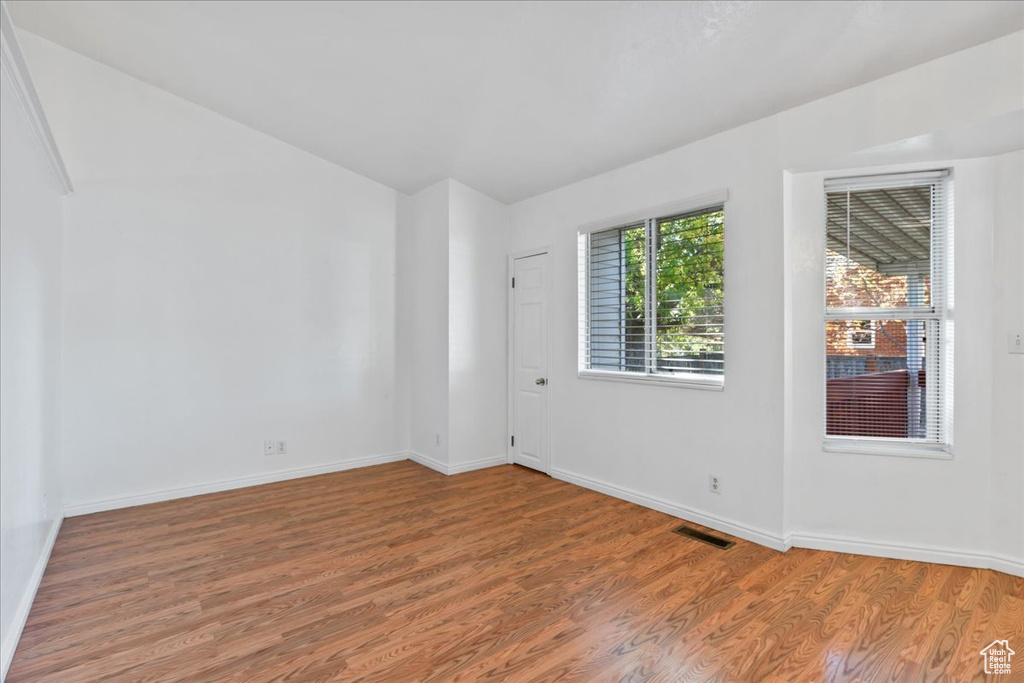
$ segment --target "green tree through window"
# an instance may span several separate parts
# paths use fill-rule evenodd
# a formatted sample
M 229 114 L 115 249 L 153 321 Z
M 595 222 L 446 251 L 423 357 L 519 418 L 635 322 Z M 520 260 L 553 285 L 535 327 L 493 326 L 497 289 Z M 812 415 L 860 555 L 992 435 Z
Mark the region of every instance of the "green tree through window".
M 656 356 L 659 370 L 699 372 L 713 370 L 722 362 L 724 322 L 722 305 L 724 293 L 724 211 L 718 210 L 658 220 L 656 234 L 656 289 L 657 313 Z
M 688 213 L 653 219 L 591 234 L 585 241 L 588 265 L 588 319 L 586 368 L 650 374 L 678 374 L 723 375 L 724 305 L 724 211 L 722 205 Z

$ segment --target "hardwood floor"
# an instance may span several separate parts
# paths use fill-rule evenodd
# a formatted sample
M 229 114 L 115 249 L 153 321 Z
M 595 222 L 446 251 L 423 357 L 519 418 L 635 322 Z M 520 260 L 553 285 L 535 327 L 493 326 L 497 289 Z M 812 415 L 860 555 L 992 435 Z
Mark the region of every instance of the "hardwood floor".
M 670 533 L 679 520 L 510 465 L 446 477 L 408 461 L 70 519 L 62 529 L 9 673 L 9 681 L 461 681 L 494 680 L 660 681 L 985 680 L 979 650 L 998 637 L 1024 653 L 1024 580 L 995 572 L 797 549 L 782 554 L 745 541 L 725 551 Z M 1024 680 L 1024 654 L 1020 654 L 1018 675 L 1000 680 Z

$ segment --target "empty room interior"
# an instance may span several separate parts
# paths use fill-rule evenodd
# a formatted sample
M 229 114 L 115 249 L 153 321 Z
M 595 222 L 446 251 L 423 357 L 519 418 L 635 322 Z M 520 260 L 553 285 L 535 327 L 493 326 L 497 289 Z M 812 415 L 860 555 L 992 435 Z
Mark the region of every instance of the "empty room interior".
M 751 681 L 1024 681 L 1024 1 L 918 2 L 340 2 L 3 0 L 0 162 L 0 681 Z

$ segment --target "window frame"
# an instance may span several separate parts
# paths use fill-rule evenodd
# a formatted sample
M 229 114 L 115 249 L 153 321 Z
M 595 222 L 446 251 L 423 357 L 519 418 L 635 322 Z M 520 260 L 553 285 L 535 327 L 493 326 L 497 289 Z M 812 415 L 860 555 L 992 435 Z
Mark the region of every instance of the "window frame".
M 905 186 L 913 184 L 921 185 L 923 179 L 931 179 L 930 184 L 941 185 L 942 220 L 941 233 L 933 229 L 930 238 L 931 249 L 929 254 L 931 281 L 928 306 L 829 308 L 828 303 L 828 247 L 823 244 L 821 281 L 822 313 L 819 331 L 822 335 L 820 376 L 823 382 L 820 397 L 822 409 L 821 430 L 822 450 L 826 452 L 876 455 L 947 460 L 953 458 L 953 338 L 954 222 L 954 193 L 953 172 L 951 168 L 871 174 L 823 179 L 821 194 L 823 205 L 822 226 L 826 225 L 827 197 L 831 185 L 846 185 L 853 189 L 870 189 L 875 186 L 899 180 L 905 180 Z M 830 435 L 827 430 L 827 398 L 828 324 L 836 322 L 857 322 L 870 319 L 875 330 L 879 322 L 890 320 L 921 321 L 926 327 L 930 321 L 939 327 L 939 342 L 936 349 L 922 359 L 925 367 L 938 375 L 936 404 L 940 412 L 939 439 Z M 941 270 L 936 269 L 936 252 L 941 253 Z
M 654 241 L 651 236 L 651 229 L 657 229 L 658 221 L 675 216 L 720 207 L 724 217 L 728 212 L 728 190 L 722 189 L 683 200 L 615 216 L 578 226 L 578 358 L 577 377 L 581 379 L 667 386 L 723 392 L 725 384 L 724 360 L 727 319 L 725 301 L 725 229 L 723 225 L 723 293 L 722 297 L 723 341 L 723 372 L 719 375 L 700 375 L 696 373 L 674 373 L 651 371 L 650 360 L 645 361 L 645 373 L 638 372 L 596 369 L 589 367 L 590 361 L 586 340 L 590 332 L 590 261 L 589 238 L 591 234 L 640 224 L 644 224 L 645 263 L 650 265 L 656 255 L 652 253 Z M 654 302 L 650 292 L 655 286 L 655 273 L 648 273 L 646 280 L 647 297 L 645 303 L 646 309 L 645 344 L 651 344 L 650 329 L 658 323 L 652 320 Z

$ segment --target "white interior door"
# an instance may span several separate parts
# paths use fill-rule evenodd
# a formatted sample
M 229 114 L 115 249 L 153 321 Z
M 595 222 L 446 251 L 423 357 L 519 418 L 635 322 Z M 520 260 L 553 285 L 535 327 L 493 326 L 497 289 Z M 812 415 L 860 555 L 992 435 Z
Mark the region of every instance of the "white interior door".
M 511 380 L 513 392 L 512 415 L 513 437 L 512 448 L 513 462 L 548 473 L 548 378 L 547 253 L 514 259 L 513 316 L 513 376 Z

